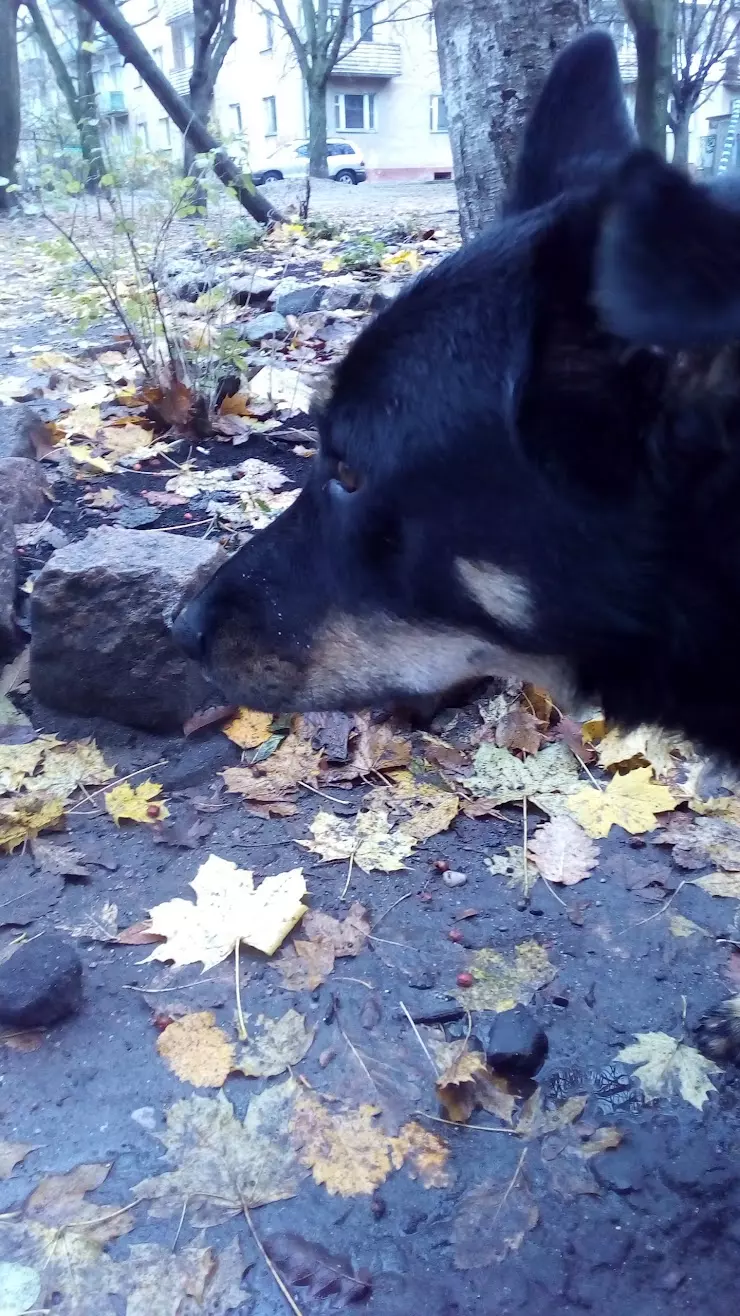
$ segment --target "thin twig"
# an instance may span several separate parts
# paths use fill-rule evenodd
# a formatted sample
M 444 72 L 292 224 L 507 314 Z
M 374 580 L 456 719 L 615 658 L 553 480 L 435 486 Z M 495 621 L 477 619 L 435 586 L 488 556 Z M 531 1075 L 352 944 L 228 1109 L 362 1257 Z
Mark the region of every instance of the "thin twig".
M 167 759 L 162 759 L 150 765 L 133 771 L 125 776 L 114 780 L 108 783 L 94 791 L 85 799 L 67 809 L 67 814 L 74 812 L 83 804 L 88 803 L 90 799 L 102 793 L 111 791 L 111 790 L 138 775 L 152 771 L 157 767 L 165 765 L 168 761 Z
M 184 1198 L 182 1210 L 175 1237 L 172 1246 L 172 1252 L 174 1253 L 179 1239 L 184 1222 L 189 1199 L 187 1196 Z
M 235 984 L 237 1015 L 237 1031 L 240 1042 L 246 1042 L 248 1035 L 242 1008 L 240 985 L 240 946 L 241 938 L 237 938 L 234 951 L 235 961 Z
M 523 866 L 524 888 L 524 898 L 528 903 L 530 896 L 529 875 L 527 850 L 528 842 L 528 826 L 527 803 L 527 795 L 525 794 L 522 801 L 523 813 Z
M 201 978 L 193 982 L 175 986 L 158 988 L 153 986 L 143 987 L 137 985 L 123 984 L 124 989 L 131 990 L 147 994 L 158 994 L 162 993 L 186 990 L 204 984 L 217 981 L 215 979 Z
M 301 1310 L 297 1305 L 265 1249 L 257 1233 L 252 1220 L 250 1210 L 240 1193 L 242 1205 L 242 1211 L 255 1243 L 267 1267 L 294 1315 L 295 1316 L 303 1316 Z
M 463 1129 L 471 1131 L 482 1131 L 516 1136 L 518 1131 L 514 1129 L 492 1126 L 462 1123 L 445 1119 L 441 1117 L 431 1115 L 422 1111 L 412 1111 L 413 1116 L 450 1126 L 457 1129 Z
M 349 860 L 347 876 L 345 884 L 339 899 L 344 900 L 350 885 L 352 874 L 354 859 L 357 847 L 357 842 L 352 848 L 349 856 Z
M 678 894 L 682 888 L 691 879 L 683 879 L 679 884 L 676 889 L 655 913 L 642 920 L 631 924 L 624 931 L 626 932 L 643 925 L 661 916 L 666 910 Z M 625 934 L 617 934 L 621 936 Z
M 301 780 L 298 785 L 320 796 L 340 805 L 347 805 L 348 801 L 339 799 L 328 794 L 305 781 Z
M 439 1070 L 430 1053 L 420 1033 L 405 1004 L 401 1000 L 400 1005 L 416 1037 L 434 1072 L 437 1078 L 439 1075 Z
M 395 901 L 385 910 L 381 914 L 375 922 L 373 927 L 375 930 L 382 920 L 395 908 L 401 903 L 412 896 L 414 893 L 410 891 L 399 897 L 396 901 Z

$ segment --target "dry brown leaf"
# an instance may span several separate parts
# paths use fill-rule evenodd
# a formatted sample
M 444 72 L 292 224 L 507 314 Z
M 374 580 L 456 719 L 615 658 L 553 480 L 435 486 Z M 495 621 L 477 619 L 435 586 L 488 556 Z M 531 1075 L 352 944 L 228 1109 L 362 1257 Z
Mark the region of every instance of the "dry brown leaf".
M 289 735 L 270 757 L 253 767 L 236 767 L 226 769 L 222 775 L 228 791 L 242 795 L 245 800 L 260 803 L 289 802 L 295 795 L 302 781 L 307 781 L 312 784 L 316 781 L 321 753 L 313 750 L 310 744 L 300 740 L 294 735 Z
M 307 890 L 301 868 L 266 877 L 255 890 L 252 871 L 239 869 L 235 863 L 212 854 L 200 867 L 191 885 L 196 894 L 197 903 L 177 898 L 154 907 L 151 911 L 151 932 L 167 940 L 155 946 L 147 960 L 173 961 L 179 965 L 203 962 L 204 970 L 216 966 L 233 951 L 238 941 L 242 941 L 268 955 L 272 954 L 306 912 L 306 906 L 302 902 Z
M 496 1115 L 507 1123 L 511 1124 L 515 1107 L 515 1099 L 509 1091 L 506 1080 L 494 1075 L 487 1066 L 483 1054 L 467 1051 L 465 1041 L 451 1044 L 456 1053 L 436 1082 L 437 1095 L 448 1119 L 456 1123 L 465 1123 L 476 1108 L 480 1107 Z M 439 1064 L 440 1056 L 435 1052 L 435 1058 Z
M 305 1172 L 299 1165 L 286 1131 L 291 1123 L 298 1086 L 293 1079 L 271 1086 L 252 1098 L 243 1124 L 222 1092 L 214 1098 L 195 1095 L 172 1106 L 167 1113 L 167 1128 L 160 1138 L 177 1168 L 136 1185 L 134 1196 L 152 1199 L 151 1213 L 158 1216 L 179 1215 L 185 1203 L 196 1210 L 194 1222 L 202 1226 L 215 1224 L 244 1210 L 295 1196 Z
M 344 1196 L 370 1194 L 384 1182 L 393 1169 L 399 1169 L 405 1160 L 426 1186 L 442 1186 L 450 1181 L 446 1166 L 448 1149 L 441 1139 L 413 1123 L 403 1126 L 397 1137 L 388 1136 L 377 1121 L 378 1107 L 365 1104 L 355 1110 L 334 1113 L 311 1091 L 301 1091 L 296 1099 L 291 1134 L 302 1163 L 310 1167 L 315 1181 L 324 1185 L 329 1193 Z
M 531 837 L 528 847 L 528 855 L 542 876 L 549 882 L 573 885 L 587 878 L 598 862 L 599 849 L 575 821 L 566 815 L 561 815 L 539 827 Z
M 527 1233 L 535 1227 L 539 1218 L 538 1208 L 527 1186 L 521 1178 L 521 1160 L 513 1178 L 504 1181 L 489 1179 L 466 1192 L 460 1200 L 453 1228 L 454 1265 L 459 1269 L 473 1269 L 501 1262 L 509 1253 L 518 1251 Z
M 548 984 L 555 977 L 557 970 L 550 962 L 544 949 L 535 940 L 527 940 L 516 947 L 513 961 L 508 961 L 503 954 L 488 948 L 475 952 L 469 969 L 474 982 L 470 988 L 458 987 L 454 994 L 467 1010 L 493 1010 L 499 1012 L 513 1008 L 517 1003 L 529 1004 L 536 990 Z
M 518 706 L 503 715 L 497 724 L 495 731 L 495 742 L 497 746 L 512 750 L 519 750 L 532 755 L 540 749 L 543 738 L 542 722 L 533 714 Z
M 313 1041 L 316 1029 L 308 1027 L 304 1016 L 294 1010 L 290 1009 L 277 1020 L 260 1015 L 255 1022 L 258 1032 L 257 1037 L 251 1037 L 246 1047 L 241 1051 L 234 1067 L 248 1077 L 271 1077 L 281 1074 L 286 1069 L 296 1065 L 305 1057 Z M 251 1035 L 252 1024 L 248 1029 Z
M 217 1026 L 214 1014 L 209 1010 L 186 1015 L 168 1025 L 157 1039 L 157 1051 L 178 1078 L 197 1087 L 222 1087 L 228 1076 L 235 1067 L 235 1047 L 223 1030 Z
M 361 714 L 356 716 L 357 736 L 351 743 L 352 756 L 347 764 L 330 768 L 325 775 L 325 780 L 335 783 L 350 782 L 375 772 L 386 772 L 407 766 L 411 759 L 411 745 L 386 723 L 378 724 L 373 723 L 369 714 Z
M 542 1103 L 542 1091 L 538 1086 L 525 1103 L 516 1126 L 516 1132 L 528 1141 L 553 1134 L 573 1124 L 582 1115 L 588 1100 L 588 1095 L 577 1095 L 569 1098 L 558 1106 L 545 1110 Z
M 79 877 L 86 878 L 92 875 L 85 856 L 71 844 L 52 842 L 46 838 L 34 837 L 31 842 L 30 846 L 33 857 L 38 867 L 43 871 L 65 877 Z
M 6 1180 L 10 1178 L 16 1166 L 20 1164 L 30 1152 L 36 1150 L 39 1145 L 29 1143 L 0 1141 L 0 1180 Z
M 710 817 L 698 817 L 691 820 L 684 815 L 677 815 L 656 838 L 656 843 L 674 846 L 672 859 L 679 867 L 692 870 L 711 865 L 727 872 L 740 872 L 740 825 L 726 818 Z
M 292 944 L 283 948 L 274 965 L 283 974 L 284 985 L 291 990 L 314 990 L 328 977 L 334 966 L 335 958 L 357 955 L 363 948 L 370 932 L 370 924 L 365 907 L 355 902 L 350 907 L 343 922 L 321 911 L 309 910 L 302 921 L 301 928 L 302 937 L 294 939 Z
M 131 1211 L 112 1211 L 109 1205 L 105 1206 L 85 1201 L 86 1194 L 101 1187 L 110 1172 L 111 1164 L 81 1164 L 65 1174 L 47 1176 L 43 1179 L 28 1199 L 24 1211 L 26 1219 L 57 1230 L 68 1230 L 73 1233 L 78 1232 L 86 1239 L 102 1245 L 128 1233 L 134 1228 L 135 1221 Z

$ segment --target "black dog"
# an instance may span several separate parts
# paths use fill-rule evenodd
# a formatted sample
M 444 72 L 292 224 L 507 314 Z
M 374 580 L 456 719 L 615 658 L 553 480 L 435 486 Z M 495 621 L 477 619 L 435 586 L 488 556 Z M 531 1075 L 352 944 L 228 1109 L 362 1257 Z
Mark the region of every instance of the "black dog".
M 293 506 L 231 559 L 176 619 L 175 635 L 188 652 L 202 661 L 229 700 L 268 710 L 352 708 L 438 692 L 479 675 L 512 675 L 547 686 L 563 705 L 580 695 L 623 724 L 658 721 L 740 761 L 740 374 L 732 345 L 740 336 L 740 213 L 732 193 L 700 187 L 638 146 L 624 105 L 614 48 L 606 34 L 591 31 L 558 59 L 530 123 L 506 216 L 477 240 L 416 281 L 358 337 L 335 374 L 331 396 L 317 417 L 322 449 L 306 487 Z

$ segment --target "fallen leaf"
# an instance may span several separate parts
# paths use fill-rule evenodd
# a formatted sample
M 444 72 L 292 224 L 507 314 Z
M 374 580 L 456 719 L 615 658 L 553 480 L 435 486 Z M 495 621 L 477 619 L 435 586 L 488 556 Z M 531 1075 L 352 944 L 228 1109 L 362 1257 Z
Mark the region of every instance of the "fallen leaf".
M 513 1178 L 506 1181 L 489 1179 L 464 1193 L 459 1202 L 452 1232 L 455 1268 L 465 1270 L 479 1268 L 503 1261 L 508 1254 L 519 1250 L 527 1233 L 535 1227 L 539 1218 L 539 1211 L 529 1189 L 522 1181 L 519 1166 Z
M 709 1076 L 721 1072 L 720 1067 L 693 1048 L 662 1032 L 635 1033 L 636 1042 L 622 1049 L 615 1058 L 625 1063 L 637 1066 L 635 1074 L 647 1098 L 652 1101 L 663 1095 L 669 1096 L 678 1091 L 682 1098 L 701 1111 L 710 1091 L 716 1090 Z
M 355 716 L 336 711 L 312 712 L 296 715 L 291 723 L 298 738 L 310 741 L 314 750 L 323 751 L 331 764 L 345 763 L 349 755 L 349 737 L 356 724 Z
M 33 1144 L 21 1142 L 14 1142 L 0 1141 L 0 1180 L 6 1180 L 10 1178 L 16 1166 L 23 1162 L 27 1155 L 38 1148 L 38 1144 Z
M 28 1198 L 24 1210 L 25 1218 L 56 1230 L 63 1230 L 83 1235 L 85 1239 L 103 1245 L 130 1232 L 134 1228 L 135 1220 L 130 1210 L 112 1211 L 110 1206 L 85 1201 L 86 1194 L 101 1187 L 106 1180 L 111 1168 L 111 1164 L 82 1164 L 66 1173 L 45 1177 Z
M 29 795 L 6 801 L 0 801 L 0 847 L 11 852 L 28 840 L 32 839 L 42 831 L 59 827 L 64 813 L 64 800 L 41 794 Z
M 692 879 L 690 883 L 697 886 L 712 896 L 725 897 L 740 899 L 740 872 L 718 872 L 696 879 Z
M 163 801 L 154 798 L 161 792 L 162 786 L 152 781 L 146 781 L 135 787 L 126 781 L 105 794 L 104 798 L 107 811 L 118 825 L 124 819 L 152 824 L 159 822 L 169 816 L 169 811 Z
M 227 768 L 222 775 L 228 792 L 241 794 L 246 801 L 262 803 L 283 802 L 293 799 L 302 781 L 307 781 L 311 784 L 317 780 L 320 753 L 313 750 L 309 744 L 290 734 L 276 744 L 274 751 L 268 759 L 257 766 Z M 265 741 L 263 747 L 257 747 L 257 754 L 270 742 Z
M 542 724 L 534 714 L 517 707 L 504 714 L 497 724 L 495 731 L 495 742 L 497 746 L 511 750 L 518 750 L 534 755 L 540 748 L 543 738 Z
M 565 815 L 561 815 L 537 828 L 528 843 L 528 855 L 542 876 L 549 882 L 573 885 L 587 878 L 598 862 L 599 849 L 574 820 Z
M 614 776 L 602 791 L 592 786 L 585 786 L 568 798 L 567 807 L 591 838 L 606 838 L 613 824 L 634 835 L 653 830 L 659 825 L 656 814 L 672 810 L 676 807 L 676 802 L 667 787 L 652 780 L 652 768 L 636 768 L 627 774 Z
M 386 1134 L 377 1120 L 378 1107 L 363 1105 L 355 1110 L 333 1113 L 313 1092 L 302 1090 L 297 1097 L 290 1131 L 301 1162 L 311 1169 L 315 1182 L 323 1184 L 331 1195 L 350 1196 L 372 1193 L 385 1181 L 390 1173 L 408 1160 L 426 1186 L 442 1186 L 450 1180 L 445 1166 L 449 1150 L 441 1139 L 413 1123 L 403 1126 L 396 1138 Z
M 72 926 L 64 925 L 64 930 L 76 938 L 96 941 L 104 943 L 117 940 L 118 930 L 118 908 L 116 904 L 111 902 L 104 902 L 99 910 L 91 910 L 87 912 L 79 923 Z
M 0 794 L 17 792 L 32 777 L 44 754 L 44 742 L 41 737 L 28 743 L 0 745 Z
M 740 825 L 725 818 L 700 817 L 689 820 L 684 814 L 670 820 L 665 830 L 656 839 L 656 843 L 673 845 L 673 860 L 680 868 L 693 869 L 713 865 L 727 872 L 740 872 Z
M 212 705 L 198 710 L 183 723 L 183 734 L 188 737 L 204 729 L 222 722 L 234 712 L 234 705 Z
M 525 870 L 523 846 L 508 846 L 506 855 L 496 855 L 484 858 L 484 865 L 493 875 L 504 876 L 507 880 L 507 886 L 511 888 L 520 888 L 525 894 L 529 894 L 538 877 L 538 871 L 533 864 L 528 864 Z
M 711 935 L 708 931 L 699 925 L 681 915 L 671 915 L 669 919 L 669 926 L 671 934 L 677 938 L 688 938 L 694 935 L 709 936 Z
M 235 1047 L 221 1028 L 217 1027 L 214 1014 L 210 1010 L 185 1015 L 168 1025 L 157 1039 L 157 1051 L 178 1078 L 197 1087 L 222 1087 L 234 1067 Z
M 643 724 L 626 732 L 618 727 L 611 728 L 602 739 L 598 747 L 598 761 L 601 766 L 610 769 L 633 769 L 637 767 L 651 767 L 657 779 L 670 779 L 675 775 L 681 758 L 689 758 L 693 753 L 693 747 L 684 742 L 676 735 L 670 734 L 655 726 Z
M 399 871 L 405 867 L 404 861 L 415 847 L 416 841 L 410 834 L 399 828 L 391 833 L 386 810 L 360 812 L 352 822 L 325 811 L 318 812 L 309 829 L 315 838 L 311 841 L 303 840 L 297 842 L 308 850 L 319 855 L 323 862 L 353 857 L 353 862 L 367 874 L 376 870 L 386 872 Z
M 236 715 L 223 725 L 222 730 L 225 735 L 242 749 L 250 749 L 255 748 L 267 740 L 271 733 L 272 715 L 241 707 Z
M 31 840 L 31 852 L 38 867 L 43 871 L 64 877 L 90 878 L 91 872 L 86 857 L 71 844 L 61 844 L 37 837 Z
M 330 782 L 352 781 L 375 772 L 385 772 L 406 767 L 411 759 L 411 745 L 386 723 L 374 723 L 368 714 L 361 714 L 354 719 L 358 734 L 351 743 L 351 759 L 346 765 L 333 768 L 325 775 Z
M 469 1010 L 491 1010 L 499 1012 L 513 1008 L 518 1003 L 527 1004 L 531 1001 L 535 991 L 551 982 L 557 971 L 548 959 L 546 951 L 533 939 L 517 945 L 513 962 L 500 953 L 488 948 L 475 952 L 469 969 L 474 982 L 471 987 L 455 989 L 454 996 Z
M 545 1137 L 572 1125 L 582 1114 L 587 1104 L 588 1095 L 577 1095 L 570 1097 L 559 1105 L 548 1109 L 543 1108 L 542 1088 L 537 1087 L 524 1103 L 516 1127 L 517 1134 L 529 1141 Z
M 372 1295 L 372 1282 L 368 1272 L 359 1269 L 356 1275 L 349 1257 L 331 1253 L 319 1243 L 307 1240 L 296 1234 L 272 1234 L 265 1242 L 266 1251 L 279 1273 L 292 1286 L 306 1288 L 308 1296 L 316 1299 L 337 1298 L 343 1307 L 366 1301 Z
M 272 1077 L 297 1064 L 305 1057 L 313 1041 L 316 1029 L 307 1027 L 305 1016 L 291 1009 L 277 1019 L 259 1016 L 255 1022 L 259 1032 L 240 1053 L 234 1067 L 248 1077 Z
M 564 797 L 571 794 L 579 785 L 577 761 L 565 744 L 548 745 L 538 753 L 522 761 L 507 750 L 487 742 L 478 747 L 474 760 L 472 775 L 462 779 L 468 789 L 494 806 L 523 800 L 525 796 L 548 813 L 562 810 Z
M 403 831 L 419 843 L 449 828 L 457 815 L 460 803 L 457 794 L 426 783 L 418 782 L 408 771 L 397 771 L 390 774 L 389 782 L 373 788 L 363 802 L 365 808 L 376 810 L 395 810 L 401 813 Z
M 286 1136 L 293 1113 L 298 1086 L 292 1078 L 281 1084 L 270 1086 L 252 1098 L 243 1123 L 237 1118 L 231 1104 L 221 1092 L 214 1098 L 195 1095 L 174 1104 L 167 1113 L 167 1128 L 160 1138 L 171 1161 L 177 1162 L 177 1168 L 139 1183 L 133 1190 L 134 1197 L 152 1199 L 151 1213 L 158 1216 L 179 1215 L 185 1204 L 196 1209 L 193 1223 L 202 1226 L 217 1224 L 245 1209 L 294 1197 L 305 1173 L 299 1165 L 290 1138 Z
M 509 1091 L 506 1080 L 495 1075 L 489 1070 L 481 1053 L 466 1050 L 466 1042 L 449 1043 L 442 1044 L 452 1053 L 445 1056 L 441 1050 L 435 1048 L 433 1055 L 438 1065 L 443 1058 L 449 1060 L 436 1082 L 435 1087 L 446 1117 L 456 1123 L 465 1123 L 476 1108 L 482 1108 L 496 1115 L 506 1123 L 511 1125 L 515 1106 L 515 1099 Z
M 294 938 L 292 944 L 283 948 L 274 966 L 281 972 L 285 986 L 291 990 L 315 990 L 331 973 L 336 958 L 357 955 L 365 946 L 370 927 L 366 909 L 356 901 L 350 907 L 345 919 L 341 921 L 321 911 L 309 910 L 305 915 L 301 925 L 302 938 Z
M 238 941 L 243 941 L 268 955 L 272 954 L 305 913 L 306 884 L 301 868 L 268 877 L 255 890 L 252 871 L 240 869 L 231 861 L 211 855 L 200 867 L 191 885 L 196 894 L 197 903 L 177 898 L 154 907 L 151 911 L 151 931 L 167 940 L 154 948 L 147 960 L 174 961 L 178 966 L 202 961 L 205 970 L 218 964 L 233 951 Z

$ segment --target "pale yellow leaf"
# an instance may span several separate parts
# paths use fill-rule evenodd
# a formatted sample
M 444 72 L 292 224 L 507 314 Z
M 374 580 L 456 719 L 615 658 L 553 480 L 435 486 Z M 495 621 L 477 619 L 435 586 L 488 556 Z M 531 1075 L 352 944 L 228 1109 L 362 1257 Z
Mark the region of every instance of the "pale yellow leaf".
M 566 815 L 561 815 L 539 827 L 529 841 L 528 856 L 543 877 L 549 882 L 573 885 L 587 878 L 598 862 L 599 849 L 578 824 Z
M 151 824 L 164 820 L 169 816 L 169 811 L 163 801 L 155 799 L 162 790 L 162 786 L 150 780 L 134 787 L 128 782 L 122 783 L 104 795 L 106 810 L 117 824 L 126 819 Z
M 712 896 L 740 899 L 740 872 L 717 872 L 697 879 L 692 879 L 692 884 L 699 887 Z
M 557 971 L 548 959 L 547 952 L 533 939 L 516 946 L 514 960 L 509 960 L 502 953 L 486 948 L 475 952 L 468 968 L 474 980 L 470 988 L 457 987 L 454 994 L 467 1010 L 493 1010 L 499 1012 L 513 1008 L 517 1003 L 528 1004 L 537 989 L 552 981 Z
M 521 761 L 508 750 L 485 741 L 476 752 L 473 775 L 463 779 L 468 789 L 495 805 L 521 801 L 526 797 L 548 812 L 559 811 L 563 806 L 563 797 L 571 794 L 579 785 L 578 764 L 570 750 L 563 744 L 550 745 Z
M 669 918 L 669 926 L 671 934 L 677 938 L 688 938 L 694 935 L 708 936 L 711 935 L 706 929 L 681 915 L 671 915 Z
M 36 1150 L 38 1145 L 29 1143 L 0 1141 L 0 1181 L 9 1179 L 17 1165 L 21 1163 L 31 1151 Z
M 635 1033 L 636 1042 L 622 1049 L 616 1058 L 626 1064 L 636 1065 L 635 1074 L 647 1098 L 652 1100 L 678 1092 L 684 1100 L 701 1110 L 710 1092 L 716 1090 L 709 1076 L 720 1073 L 720 1067 L 692 1047 L 662 1032 Z
M 645 723 L 631 730 L 625 731 L 618 727 L 611 728 L 604 737 L 598 747 L 598 759 L 601 766 L 609 769 L 651 766 L 657 779 L 669 779 L 675 775 L 680 759 L 691 757 L 694 748 L 675 734 L 670 734 L 657 727 Z
M 277 1020 L 260 1015 L 253 1026 L 250 1022 L 248 1030 L 250 1035 L 247 1045 L 239 1054 L 235 1067 L 247 1077 L 270 1077 L 280 1074 L 287 1068 L 297 1065 L 307 1054 L 315 1034 L 315 1028 L 308 1028 L 304 1015 L 290 1009 Z M 256 1036 L 252 1036 L 253 1027 L 257 1029 Z
M 397 871 L 405 867 L 404 861 L 416 846 L 416 839 L 401 827 L 391 831 L 386 810 L 367 810 L 358 814 L 353 821 L 321 810 L 310 825 L 314 840 L 302 840 L 298 843 L 308 850 L 319 855 L 324 862 L 353 858 L 353 863 L 367 873 L 376 870 L 387 872 Z
M 232 952 L 238 941 L 243 941 L 268 955 L 273 953 L 307 910 L 302 901 L 306 894 L 306 885 L 301 868 L 268 877 L 255 890 L 252 871 L 240 869 L 231 861 L 211 855 L 200 867 L 191 885 L 196 894 L 197 903 L 177 898 L 154 907 L 151 911 L 151 932 L 166 938 L 165 942 L 154 947 L 146 962 L 153 960 L 172 961 L 179 965 L 202 962 L 205 970 L 218 964 Z
M 585 786 L 570 796 L 567 802 L 568 808 L 591 838 L 605 838 L 614 824 L 632 834 L 640 834 L 654 829 L 659 824 L 655 814 L 673 810 L 677 804 L 668 788 L 654 781 L 651 767 L 643 767 L 612 778 L 602 791 L 593 786 Z

